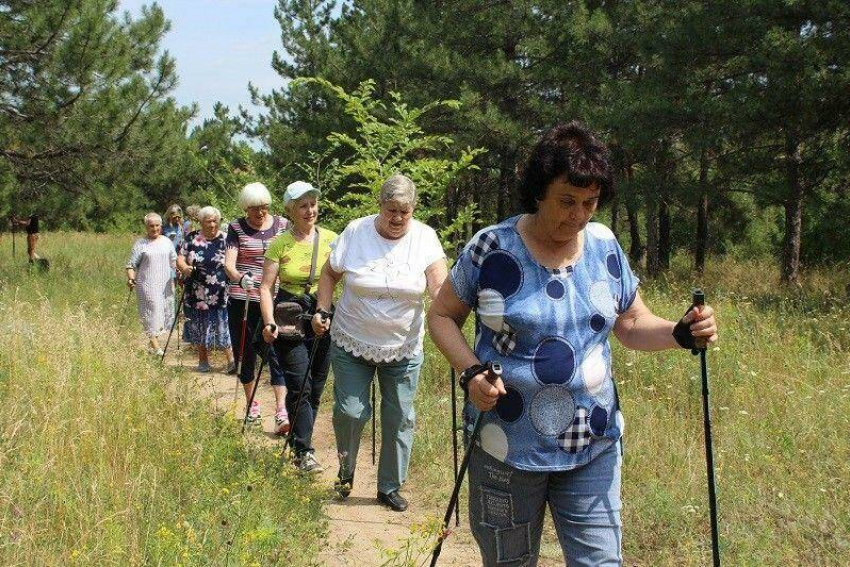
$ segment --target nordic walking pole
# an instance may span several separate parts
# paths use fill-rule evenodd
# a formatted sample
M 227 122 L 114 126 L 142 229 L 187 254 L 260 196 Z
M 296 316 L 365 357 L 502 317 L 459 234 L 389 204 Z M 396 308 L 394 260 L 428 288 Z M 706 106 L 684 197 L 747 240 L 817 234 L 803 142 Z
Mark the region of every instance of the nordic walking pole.
M 312 367 L 320 340 L 324 337 L 314 335 L 313 339 L 313 343 L 309 357 L 307 370 L 301 383 L 299 393 L 292 417 L 290 430 L 284 443 L 281 459 L 286 457 L 287 449 L 292 447 L 294 436 L 294 431 L 302 404 L 307 383 L 312 377 Z M 324 322 L 328 317 L 322 313 L 321 317 Z
M 448 527 L 453 513 L 458 501 L 463 479 L 466 473 L 472 451 L 480 432 L 485 412 L 480 412 L 476 419 L 458 471 L 450 501 L 443 519 L 442 529 L 434 548 L 430 565 L 435 566 L 441 553 L 442 545 L 449 534 Z M 502 374 L 501 364 L 490 361 L 476 369 L 477 373 L 485 373 L 486 379 L 492 383 Z
M 246 339 L 246 332 L 248 313 L 250 302 L 250 294 L 246 291 L 245 305 L 243 311 L 241 337 L 238 361 L 237 360 L 236 372 L 237 378 L 240 374 L 242 361 L 244 355 L 244 351 Z M 247 277 L 252 277 L 251 271 L 246 273 Z
M 704 343 L 691 352 L 695 354 L 699 352 L 701 369 L 702 389 L 702 400 L 704 424 L 704 435 L 708 484 L 709 507 L 710 513 L 713 563 L 714 567 L 721 567 L 720 557 L 716 490 L 710 408 L 710 394 L 706 356 L 706 347 Z M 702 290 L 697 289 L 693 291 L 692 303 L 694 307 L 702 307 L 705 303 L 705 295 Z
M 250 409 L 254 401 L 262 372 L 267 360 L 271 355 L 269 349 L 273 348 L 273 345 L 265 345 L 267 356 L 260 355 L 261 360 L 251 395 L 247 403 L 245 416 L 243 420 L 242 431 L 243 435 L 245 430 L 249 416 Z
M 174 330 L 176 326 L 182 309 L 183 301 L 188 283 L 191 277 L 185 282 L 181 291 L 180 298 L 173 322 L 165 345 L 161 359 L 161 362 L 164 362 L 164 359 L 167 353 L 168 347 Z
M 375 406 L 376 404 L 376 394 L 375 379 L 373 379 L 371 385 L 371 394 L 372 416 L 372 463 L 374 467 L 376 458 L 376 415 L 377 411 Z
M 119 327 L 123 327 L 123 325 L 126 319 L 126 312 L 127 306 L 134 290 L 135 286 L 129 288 L 128 293 L 122 305 L 122 312 Z
M 453 463 L 455 481 L 457 480 L 458 474 L 458 441 L 457 434 L 458 430 L 457 419 L 456 381 L 456 373 L 453 366 L 451 369 L 451 400 L 452 422 Z M 458 527 L 460 523 L 460 511 L 458 505 L 455 510 L 455 517 L 456 527 Z

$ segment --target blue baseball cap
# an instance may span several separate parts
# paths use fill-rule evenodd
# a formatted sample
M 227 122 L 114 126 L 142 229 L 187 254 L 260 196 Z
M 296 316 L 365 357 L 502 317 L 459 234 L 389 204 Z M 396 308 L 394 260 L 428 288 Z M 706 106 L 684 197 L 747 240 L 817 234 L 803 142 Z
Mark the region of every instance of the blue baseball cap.
M 314 193 L 318 199 L 321 193 L 321 192 L 308 182 L 301 181 L 297 181 L 288 185 L 283 196 L 284 205 L 287 205 L 291 200 L 296 200 L 309 193 Z

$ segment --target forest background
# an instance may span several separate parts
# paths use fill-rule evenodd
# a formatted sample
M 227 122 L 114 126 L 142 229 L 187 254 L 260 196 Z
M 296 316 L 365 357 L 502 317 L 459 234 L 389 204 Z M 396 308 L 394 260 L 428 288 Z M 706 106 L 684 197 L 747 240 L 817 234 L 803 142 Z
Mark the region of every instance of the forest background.
M 595 129 L 611 148 L 618 198 L 596 217 L 614 229 L 644 283 L 641 292 L 656 313 L 672 319 L 682 315 L 692 285 L 704 285 L 720 316 L 722 340 L 710 353 L 723 561 L 745 565 L 850 564 L 850 442 L 850 332 L 850 153 L 850 5 L 844 0 L 643 1 L 387 0 L 346 1 L 280 0 L 268 16 L 279 23 L 280 41 L 261 53 L 282 80 L 277 91 L 246 85 L 244 107 L 216 106 L 213 116 L 198 122 L 199 107 L 176 102 L 177 63 L 162 47 L 169 28 L 167 1 L 127 15 L 116 0 L 0 0 L 0 216 L 39 214 L 46 234 L 38 248 L 52 262 L 49 273 L 23 269 L 23 240 L 0 234 L 0 398 L 7 402 L 0 416 L 0 564 L 312 564 L 326 545 L 328 488 L 302 479 L 280 464 L 276 449 L 245 441 L 231 419 L 197 403 L 195 381 L 181 369 L 162 366 L 139 349 L 140 333 L 120 272 L 144 213 L 172 204 L 217 204 L 229 218 L 238 213 L 234 197 L 245 182 L 261 180 L 272 189 L 278 214 L 283 187 L 295 179 L 306 179 L 323 189 L 321 224 L 334 228 L 375 209 L 374 192 L 385 177 L 399 169 L 415 179 L 422 198 L 415 215 L 438 229 L 449 254 L 478 228 L 519 212 L 513 191 L 525 157 L 542 131 L 556 122 L 578 119 Z M 629 424 L 624 465 L 624 552 L 630 565 L 706 565 L 709 555 L 699 384 L 695 359 L 682 352 L 640 354 L 614 344 L 617 380 Z M 411 468 L 417 505 L 440 515 L 451 486 L 448 365 L 429 341 L 417 405 L 417 443 Z M 557 564 L 561 552 L 549 533 L 543 554 Z
M 137 232 L 145 210 L 163 211 L 169 204 L 214 203 L 235 214 L 233 196 L 244 182 L 260 179 L 279 194 L 287 183 L 302 177 L 320 186 L 329 204 L 323 222 L 336 227 L 372 206 L 370 195 L 382 177 L 399 168 L 413 176 L 422 190 L 422 218 L 438 227 L 450 249 L 480 227 L 519 212 L 513 189 L 528 151 L 542 130 L 559 121 L 579 119 L 598 132 L 610 146 L 616 175 L 617 199 L 602 218 L 617 232 L 634 265 L 651 277 L 667 270 L 677 252 L 685 253 L 699 273 L 710 255 L 775 259 L 783 282 L 799 282 L 801 266 L 845 265 L 850 257 L 850 152 L 850 5 L 840 0 L 788 1 L 471 1 L 366 0 L 337 3 L 317 0 L 279 0 L 272 15 L 280 24 L 280 43 L 261 53 L 285 82 L 268 93 L 246 84 L 246 97 L 258 111 L 216 105 L 213 116 L 190 128 L 198 107 L 179 106 L 172 94 L 178 79 L 173 58 L 160 47 L 169 26 L 166 10 L 154 3 L 133 18 L 113 0 L 0 0 L 0 214 L 39 212 L 47 229 Z

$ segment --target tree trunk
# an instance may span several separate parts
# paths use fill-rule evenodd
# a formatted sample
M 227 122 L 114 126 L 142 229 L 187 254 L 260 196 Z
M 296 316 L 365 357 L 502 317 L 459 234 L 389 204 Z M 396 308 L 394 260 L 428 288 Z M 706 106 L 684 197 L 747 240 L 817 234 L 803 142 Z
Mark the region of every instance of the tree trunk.
M 501 221 L 510 216 L 515 212 L 516 208 L 514 205 L 512 197 L 516 174 L 516 166 L 515 159 L 510 149 L 502 149 L 502 156 L 500 161 L 497 212 L 497 221 Z
M 633 170 L 630 164 L 626 169 L 626 175 L 629 182 L 630 192 L 625 201 L 627 216 L 629 225 L 630 241 L 629 255 L 630 261 L 634 266 L 638 266 L 642 264 L 644 251 L 641 239 L 639 224 L 639 214 L 632 183 L 633 177 Z
M 695 245 L 695 271 L 701 275 L 704 273 L 707 248 L 708 246 L 708 214 L 709 210 L 708 191 L 708 159 L 706 151 L 704 149 L 700 158 L 699 186 L 700 190 L 700 197 L 698 206 L 697 227 Z
M 789 136 L 786 141 L 786 178 L 789 194 L 784 203 L 785 213 L 785 232 L 783 245 L 782 266 L 782 282 L 788 284 L 799 284 L 799 277 L 803 198 L 803 190 L 800 178 L 799 168 L 801 160 L 799 145 L 794 139 Z
M 618 197 L 615 195 L 611 203 L 611 225 L 610 227 L 616 238 L 619 240 L 618 228 L 619 222 L 619 214 L 620 210 Z
M 662 198 L 659 203 L 658 214 L 658 218 L 659 224 L 658 228 L 659 232 L 658 239 L 658 261 L 660 270 L 669 270 L 670 264 L 671 249 L 672 245 L 670 232 L 671 221 L 668 202 L 666 198 Z
M 659 207 L 656 195 L 647 195 L 646 206 L 646 217 L 645 221 L 646 231 L 646 268 L 647 274 L 651 277 L 657 276 L 660 272 L 659 245 Z

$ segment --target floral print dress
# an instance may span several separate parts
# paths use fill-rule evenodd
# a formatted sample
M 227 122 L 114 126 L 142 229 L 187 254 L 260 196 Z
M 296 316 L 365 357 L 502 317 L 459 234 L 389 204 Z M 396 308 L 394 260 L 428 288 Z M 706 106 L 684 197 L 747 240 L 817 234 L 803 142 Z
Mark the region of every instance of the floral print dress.
M 186 236 L 180 250 L 186 262 L 196 268 L 185 284 L 183 305 L 186 321 L 182 337 L 186 342 L 208 348 L 229 348 L 231 344 L 227 314 L 228 280 L 224 268 L 224 262 L 226 242 L 224 233 L 220 232 L 212 239 L 205 238 L 201 231 L 193 231 Z

